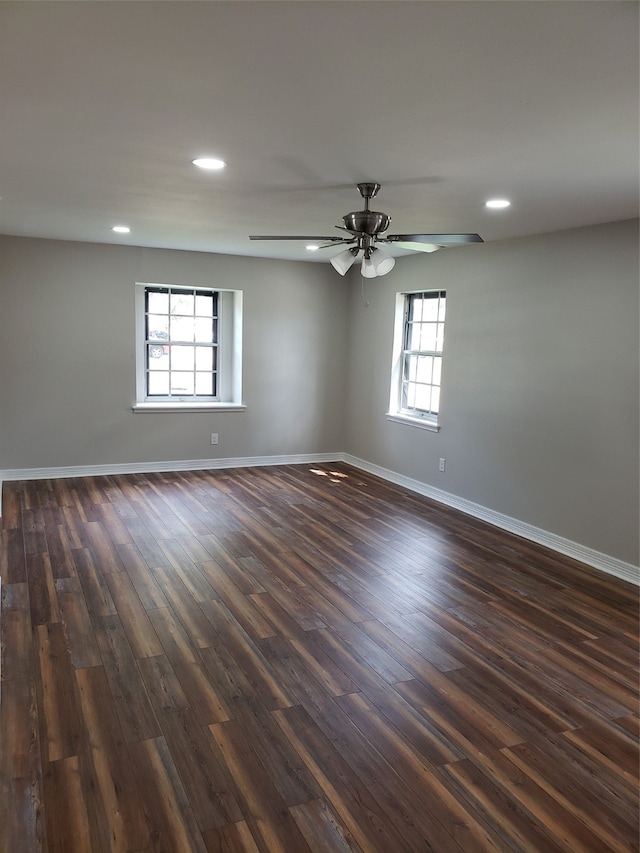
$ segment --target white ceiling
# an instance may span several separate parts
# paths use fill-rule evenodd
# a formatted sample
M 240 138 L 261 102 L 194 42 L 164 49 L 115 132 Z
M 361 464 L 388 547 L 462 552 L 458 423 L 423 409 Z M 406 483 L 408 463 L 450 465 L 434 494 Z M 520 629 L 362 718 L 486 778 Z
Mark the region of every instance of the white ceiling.
M 372 207 L 392 215 L 389 233 L 477 231 L 488 241 L 638 216 L 638 4 L 634 2 L 483 2 L 322 1 L 260 2 L 45 2 L 0 2 L 0 233 L 306 260 L 328 259 L 331 249 L 312 255 L 298 242 L 251 243 L 248 234 L 336 235 L 343 214 L 363 207 L 354 183 L 379 180 L 383 188 Z M 207 154 L 223 158 L 229 165 L 223 173 L 204 173 L 191 166 L 192 158 Z M 496 196 L 510 197 L 513 206 L 503 213 L 484 210 L 484 200 Z M 131 235 L 117 236 L 109 228 L 123 222 L 131 227 Z

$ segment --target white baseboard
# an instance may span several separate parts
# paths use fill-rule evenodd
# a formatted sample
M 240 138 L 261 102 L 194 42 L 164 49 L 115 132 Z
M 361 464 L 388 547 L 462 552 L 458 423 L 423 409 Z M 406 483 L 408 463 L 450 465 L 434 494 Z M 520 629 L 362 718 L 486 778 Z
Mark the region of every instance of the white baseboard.
M 393 483 L 401 486 L 489 523 L 499 528 L 527 539 L 604 572 L 640 586 L 640 568 L 524 522 L 413 479 L 347 454 L 342 454 L 342 460 L 346 463 Z
M 453 508 L 577 560 L 601 571 L 640 586 L 640 568 L 488 508 L 343 452 L 330 453 L 192 460 L 177 460 L 149 463 L 108 464 L 51 468 L 11 469 L 0 471 L 0 517 L 2 513 L 2 482 L 8 481 L 63 478 L 135 473 L 167 472 L 189 470 L 214 470 L 228 468 L 302 464 L 318 464 L 341 461 L 374 475 Z

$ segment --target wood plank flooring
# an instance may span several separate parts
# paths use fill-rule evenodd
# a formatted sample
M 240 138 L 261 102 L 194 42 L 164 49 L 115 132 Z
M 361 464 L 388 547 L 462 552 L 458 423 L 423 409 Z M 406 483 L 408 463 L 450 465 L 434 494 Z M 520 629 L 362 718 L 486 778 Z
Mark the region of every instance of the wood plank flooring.
M 2 700 L 0 706 L 0 853 L 89 853 L 163 851 L 170 853 L 427 853 L 638 851 L 638 589 L 345 465 L 335 464 L 5 483 L 0 547 L 2 586 Z

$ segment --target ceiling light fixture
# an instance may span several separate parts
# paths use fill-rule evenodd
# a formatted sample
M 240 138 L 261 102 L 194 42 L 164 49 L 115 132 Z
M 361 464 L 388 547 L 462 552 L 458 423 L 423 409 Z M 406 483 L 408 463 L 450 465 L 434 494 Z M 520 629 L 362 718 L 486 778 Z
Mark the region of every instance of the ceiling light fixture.
M 395 259 L 385 252 L 375 247 L 366 244 L 362 250 L 363 256 L 361 267 L 361 273 L 366 279 L 384 275 L 391 271 L 395 265 Z M 342 251 L 337 255 L 330 259 L 330 263 L 341 275 L 345 275 L 360 254 L 361 248 L 352 247 Z
M 224 161 L 216 158 L 206 157 L 201 158 L 197 158 L 192 161 L 193 165 L 194 165 L 201 169 L 214 171 L 223 169 L 226 165 Z
M 371 278 L 387 274 L 395 265 L 395 259 L 380 249 L 369 245 L 365 245 L 364 252 L 364 257 L 362 262 L 361 271 L 362 276 L 366 278 Z
M 377 276 L 381 276 L 386 274 L 391 271 L 395 265 L 395 259 L 384 251 L 376 247 L 372 254 L 372 259 L 373 267 Z
M 112 231 L 116 232 L 117 233 L 125 234 L 130 233 L 131 229 L 127 226 L 121 225 L 117 225 L 112 227 Z
M 501 199 L 500 198 L 488 200 L 485 204 L 485 206 L 490 209 L 504 209 L 509 207 L 511 203 L 508 199 Z
M 352 247 L 342 251 L 337 255 L 330 259 L 330 263 L 338 273 L 344 276 L 354 263 L 359 252 L 359 248 Z
M 311 252 L 316 251 L 320 248 L 318 245 L 308 245 L 304 248 L 306 248 L 306 250 Z

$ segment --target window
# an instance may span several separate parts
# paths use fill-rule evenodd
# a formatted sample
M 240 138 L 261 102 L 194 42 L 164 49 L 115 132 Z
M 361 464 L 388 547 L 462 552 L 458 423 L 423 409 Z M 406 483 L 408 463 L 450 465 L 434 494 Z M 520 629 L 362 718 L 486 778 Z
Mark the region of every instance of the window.
M 133 408 L 145 411 L 154 410 L 241 407 L 241 292 L 216 290 L 211 288 L 141 284 L 136 285 L 137 405 Z
M 429 429 L 437 429 L 440 406 L 440 396 L 446 303 L 446 291 L 429 291 L 425 292 L 397 294 L 396 309 L 396 320 L 389 417 L 414 423 Z

